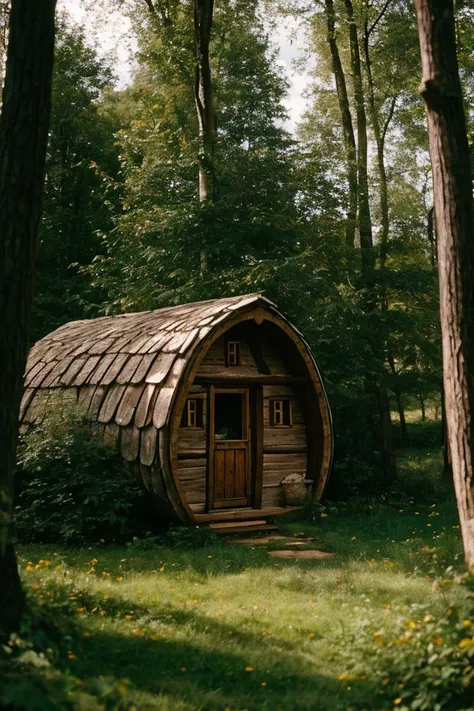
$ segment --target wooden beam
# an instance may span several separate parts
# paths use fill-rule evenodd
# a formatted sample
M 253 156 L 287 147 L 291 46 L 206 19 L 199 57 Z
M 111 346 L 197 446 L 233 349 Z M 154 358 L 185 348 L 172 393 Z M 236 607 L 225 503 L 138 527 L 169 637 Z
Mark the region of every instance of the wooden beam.
M 194 516 L 196 523 L 208 523 L 213 521 L 240 520 L 248 520 L 259 519 L 267 517 L 287 514 L 293 511 L 299 510 L 303 507 L 297 506 L 290 506 L 288 507 L 273 507 L 258 509 L 241 509 L 222 511 L 218 511 L 202 514 L 195 513 Z
M 255 508 L 261 508 L 262 502 L 263 468 L 263 460 L 264 424 L 263 401 L 263 387 L 260 385 L 253 390 L 254 403 L 253 404 L 253 441 L 252 445 L 253 451 L 254 493 L 254 504 Z
M 216 386 L 227 386 L 231 383 L 237 386 L 245 387 L 258 384 L 286 384 L 290 385 L 307 383 L 310 379 L 298 376 L 276 375 L 267 376 L 263 375 L 241 377 L 234 375 L 220 375 L 214 376 L 208 375 L 198 376 L 193 380 L 194 384 L 212 384 Z

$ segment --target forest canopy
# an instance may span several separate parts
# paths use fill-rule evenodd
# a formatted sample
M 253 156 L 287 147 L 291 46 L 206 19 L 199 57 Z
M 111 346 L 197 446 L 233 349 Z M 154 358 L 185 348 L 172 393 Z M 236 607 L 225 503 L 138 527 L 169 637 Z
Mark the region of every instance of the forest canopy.
M 36 339 L 70 319 L 153 308 L 206 298 L 262 291 L 306 334 L 328 383 L 339 440 L 337 450 L 341 475 L 353 484 L 355 469 L 385 486 L 397 479 L 390 409 L 398 412 L 402 441 L 408 439 L 405 405 L 416 400 L 424 411 L 428 401 L 441 411 L 441 371 L 435 234 L 423 105 L 418 93 L 419 53 L 415 18 L 409 2 L 294 3 L 282 9 L 274 2 L 227 0 L 215 4 L 207 41 L 209 89 L 202 115 L 196 109 L 196 40 L 191 3 L 180 0 L 166 3 L 137 1 L 122 5 L 138 48 L 131 81 L 119 90 L 112 65 L 67 14 L 60 15 L 53 86 L 53 104 L 32 339 Z M 288 130 L 288 78 L 278 58 L 275 29 L 288 21 L 298 26 L 298 42 L 311 73 L 306 110 L 295 131 Z M 471 11 L 464 7 L 456 14 L 460 63 L 468 114 L 472 116 L 474 44 Z

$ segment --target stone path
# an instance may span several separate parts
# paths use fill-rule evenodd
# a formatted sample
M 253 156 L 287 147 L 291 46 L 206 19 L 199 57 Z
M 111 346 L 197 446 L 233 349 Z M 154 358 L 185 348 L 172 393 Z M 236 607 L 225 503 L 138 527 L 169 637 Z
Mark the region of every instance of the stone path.
M 273 557 L 285 559 L 323 559 L 335 556 L 337 554 L 314 549 L 302 548 L 312 543 L 316 540 L 314 537 L 299 536 L 295 537 L 274 534 L 265 536 L 233 539 L 228 542 L 234 545 L 245 545 L 255 547 L 266 547 L 274 543 L 278 544 L 279 548 L 276 550 L 269 550 L 268 553 Z M 301 550 L 294 550 L 299 548 Z

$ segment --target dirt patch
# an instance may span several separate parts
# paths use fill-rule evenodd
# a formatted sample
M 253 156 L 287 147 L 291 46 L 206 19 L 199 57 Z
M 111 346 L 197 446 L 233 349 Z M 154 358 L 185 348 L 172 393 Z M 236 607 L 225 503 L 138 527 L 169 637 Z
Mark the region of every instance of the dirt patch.
M 283 550 L 269 551 L 269 555 L 273 557 L 281 558 L 286 559 L 324 559 L 333 557 L 337 554 L 318 550 Z

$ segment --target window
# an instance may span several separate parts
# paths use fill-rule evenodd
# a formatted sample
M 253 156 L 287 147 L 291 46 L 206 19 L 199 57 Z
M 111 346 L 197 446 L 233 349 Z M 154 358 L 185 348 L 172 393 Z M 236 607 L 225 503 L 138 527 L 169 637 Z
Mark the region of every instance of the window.
M 291 401 L 288 399 L 274 399 L 270 401 L 270 425 L 276 427 L 281 426 L 285 426 L 289 427 L 293 425 L 292 418 L 292 410 Z
M 215 393 L 215 440 L 242 440 L 244 429 L 243 425 L 244 409 L 244 399 L 242 393 L 225 393 Z
M 181 427 L 186 427 L 203 428 L 203 398 L 188 398 L 186 401 L 181 421 Z
M 227 342 L 226 365 L 229 366 L 237 366 L 241 365 L 241 351 L 240 342 L 228 340 Z

